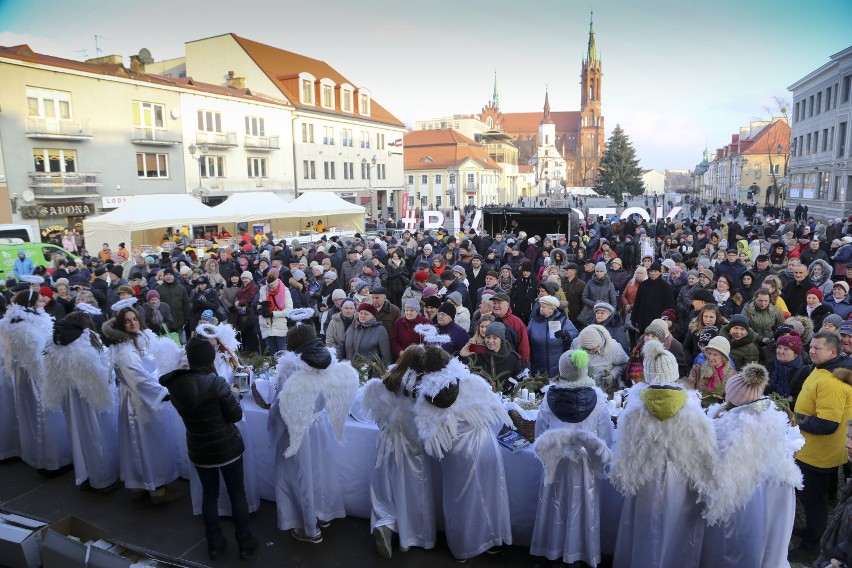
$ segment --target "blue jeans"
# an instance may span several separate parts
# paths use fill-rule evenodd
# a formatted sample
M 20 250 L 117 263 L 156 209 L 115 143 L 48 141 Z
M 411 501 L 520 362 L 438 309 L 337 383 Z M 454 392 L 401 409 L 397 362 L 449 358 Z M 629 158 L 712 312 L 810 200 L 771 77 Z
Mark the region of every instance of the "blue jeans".
M 220 472 L 225 484 L 231 504 L 232 516 L 237 537 L 251 534 L 249 513 L 244 483 L 243 460 L 242 455 L 239 459 L 225 466 L 208 468 L 195 466 L 202 486 L 203 495 L 202 500 L 202 514 L 206 535 L 213 535 L 221 532 L 218 510 L 218 503 L 220 487 Z
M 278 352 L 286 350 L 286 336 L 274 336 L 270 335 L 265 338 L 266 345 L 269 351 L 268 355 L 273 355 Z

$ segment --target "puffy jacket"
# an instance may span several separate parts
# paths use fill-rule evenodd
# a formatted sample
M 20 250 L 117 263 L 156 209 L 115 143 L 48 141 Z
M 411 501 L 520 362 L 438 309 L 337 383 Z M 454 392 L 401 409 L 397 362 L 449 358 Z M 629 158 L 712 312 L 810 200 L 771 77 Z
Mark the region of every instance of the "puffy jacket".
M 844 443 L 846 431 L 844 424 L 852 417 L 852 379 L 848 371 L 852 366 L 852 359 L 842 356 L 817 366 L 805 380 L 795 405 L 795 413 L 804 418 L 798 421 L 806 444 L 796 455 L 796 459 L 811 466 L 823 468 L 833 468 L 846 463 L 847 459 Z M 810 423 L 812 418 L 838 423 L 838 427 L 830 434 L 813 434 Z
M 566 346 L 578 336 L 579 332 L 570 320 L 565 315 L 563 309 L 557 309 L 548 319 L 541 315 L 539 305 L 536 305 L 527 328 L 530 346 L 530 368 L 533 373 L 545 372 L 549 378 L 559 375 L 559 358 L 565 350 Z M 559 328 L 564 334 L 564 338 L 554 337 L 550 330 L 550 322 L 559 322 Z
M 823 294 L 825 298 L 827 298 L 832 295 L 834 283 L 832 281 L 832 277 L 834 270 L 830 264 L 824 260 L 820 259 L 815 259 L 808 267 L 809 272 L 808 277 Z M 822 268 L 822 274 L 819 278 L 814 276 L 814 267 L 818 265 Z
M 598 395 L 594 388 L 590 387 L 570 388 L 558 388 L 551 386 L 547 391 L 546 397 L 548 406 L 553 414 L 560 420 L 564 422 L 579 423 L 586 419 L 594 409 L 598 401 Z
M 756 334 L 752 329 L 748 329 L 746 336 L 738 340 L 733 339 L 730 334 L 730 329 L 731 325 L 727 324 L 721 328 L 720 334 L 728 340 L 730 344 L 730 357 L 733 362 L 736 369 L 741 370 L 746 364 L 759 361 L 760 354 L 758 346 L 756 343 Z
M 176 280 L 171 283 L 163 282 L 157 286 L 157 290 L 160 295 L 160 301 L 168 304 L 171 309 L 172 315 L 172 329 L 175 330 L 181 329 L 186 323 L 189 316 L 189 297 L 184 286 Z
M 389 365 L 393 362 L 391 355 L 389 338 L 383 325 L 375 318 L 364 324 L 356 320 L 345 332 L 343 343 L 337 346 L 337 359 L 353 361 L 357 356 L 364 359 L 381 360 L 385 365 Z
M 594 304 L 600 301 L 606 302 L 613 306 L 617 306 L 617 297 L 615 288 L 607 276 L 605 282 L 601 284 L 596 283 L 594 278 L 591 278 L 585 286 L 582 296 L 583 309 L 579 317 L 580 322 L 587 324 L 594 322 Z
M 852 315 L 852 295 L 848 294 L 841 301 L 837 301 L 832 294 L 827 296 L 823 304 L 832 309 L 834 313 L 840 316 L 844 320 L 850 319 Z
M 624 323 L 619 315 L 614 313 L 600 325 L 607 329 L 614 340 L 618 342 L 626 353 L 630 353 L 630 342 L 624 327 Z
M 342 315 L 339 311 L 331 317 L 326 329 L 326 337 L 325 342 L 327 347 L 333 348 L 337 350 L 339 346 L 343 345 L 344 338 L 347 328 Z M 357 316 L 353 316 L 353 320 L 350 323 L 350 327 L 354 322 L 354 321 Z
M 755 334 L 757 343 L 762 344 L 764 338 L 773 339 L 773 331 L 776 326 L 784 323 L 785 319 L 780 309 L 771 304 L 764 310 L 758 309 L 752 300 L 743 309 L 741 313 L 748 318 L 752 330 Z
M 224 379 L 215 373 L 196 369 L 178 369 L 160 377 L 160 384 L 168 389 L 172 403 L 180 415 L 186 427 L 186 435 L 189 458 L 193 464 L 201 466 L 214 466 L 229 463 L 242 455 L 245 449 L 243 440 L 235 424 L 242 419 L 242 410 L 239 402 Z
M 258 325 L 261 336 L 264 339 L 270 336 L 275 336 L 282 337 L 286 336 L 288 329 L 286 315 L 293 307 L 293 302 L 288 288 L 279 282 L 279 286 L 283 286 L 285 291 L 285 307 L 280 310 L 271 312 L 272 317 L 264 317 L 258 314 Z M 253 303 L 256 311 L 260 301 L 266 301 L 268 294 L 267 284 L 261 287 Z
M 807 312 L 807 303 L 803 304 L 795 315 L 809 317 L 813 323 L 813 329 L 817 332 L 821 328 L 825 317 L 833 313 L 831 306 L 826 304 L 820 304 L 812 311 L 810 315 Z

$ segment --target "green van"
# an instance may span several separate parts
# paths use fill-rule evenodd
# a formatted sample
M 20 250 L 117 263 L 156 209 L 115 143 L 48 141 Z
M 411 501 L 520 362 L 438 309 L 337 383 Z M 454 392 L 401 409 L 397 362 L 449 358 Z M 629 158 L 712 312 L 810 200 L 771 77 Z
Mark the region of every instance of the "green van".
M 52 267 L 52 260 L 55 254 L 62 254 L 70 261 L 75 261 L 78 257 L 58 246 L 46 243 L 22 243 L 20 244 L 6 244 L 0 245 L 0 276 L 4 281 L 9 278 L 14 277 L 14 263 L 18 256 L 19 250 L 24 250 L 26 254 L 32 261 L 35 266 L 43 266 L 47 268 Z

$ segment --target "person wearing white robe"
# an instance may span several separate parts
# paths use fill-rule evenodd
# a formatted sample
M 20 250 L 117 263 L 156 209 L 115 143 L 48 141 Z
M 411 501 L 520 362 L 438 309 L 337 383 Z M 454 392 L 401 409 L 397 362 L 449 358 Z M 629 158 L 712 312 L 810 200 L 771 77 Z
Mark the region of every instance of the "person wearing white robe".
M 430 344 L 425 347 L 423 376 L 414 410 L 418 434 L 428 454 L 440 462 L 443 490 L 443 508 L 445 532 L 450 551 L 456 560 L 466 560 L 488 551 L 497 553 L 502 545 L 512 543 L 508 495 L 502 455 L 494 430 L 500 424 L 511 426 L 511 421 L 502 405 L 498 394 L 494 393 L 485 379 L 471 374 L 466 366 L 439 347 Z
M 705 518 L 709 526 L 705 529 L 701 566 L 735 566 L 739 568 L 787 567 L 788 548 L 795 518 L 795 489 L 802 487 L 802 474 L 795 462 L 794 455 L 806 442 L 796 426 L 791 426 L 785 413 L 779 410 L 773 401 L 763 396 L 769 374 L 761 364 L 751 363 L 725 382 L 726 402 L 708 409 L 716 431 L 719 453 L 719 485 L 709 496 Z
M 648 341 L 643 349 L 644 382 L 636 384 L 629 390 L 626 407 L 620 415 L 618 423 L 619 437 L 614 454 L 610 477 L 612 483 L 625 497 L 620 520 L 613 564 L 614 568 L 640 567 L 645 568 L 695 567 L 699 565 L 704 527 L 700 500 L 705 500 L 712 490 L 716 476 L 716 442 L 712 422 L 703 412 L 698 398 L 688 393 L 677 383 L 679 375 L 677 360 L 659 341 Z
M 142 498 L 146 490 L 155 504 L 171 502 L 183 497 L 183 493 L 164 487 L 179 477 L 180 448 L 175 435 L 175 424 L 181 420 L 171 403 L 167 401 L 168 390 L 159 383 L 159 376 L 178 367 L 181 351 L 174 342 L 167 338 L 161 339 L 144 327 L 143 319 L 131 304 L 119 305 L 123 300 L 112 307 L 119 308 L 116 315 L 101 326 L 104 336 L 113 343 L 110 347 L 110 358 L 113 363 L 120 390 L 118 421 L 120 476 L 126 487 L 134 491 L 134 499 Z
M 580 561 L 594 567 L 601 561 L 600 515 L 601 495 L 600 483 L 595 478 L 604 478 L 604 466 L 610 461 L 613 429 L 606 396 L 588 374 L 589 356 L 583 349 L 562 353 L 559 362 L 559 375 L 547 389 L 536 422 L 536 438 L 535 451 L 544 466 L 546 475 L 542 480 L 530 552 L 533 556 L 543 556 L 552 561 L 560 559 L 567 564 Z
M 20 442 L 15 404 L 15 376 L 12 369 L 7 370 L 5 353 L 6 351 L 5 334 L 0 340 L 0 379 L 0 461 L 21 456 Z M 2 318 L 5 314 L 7 307 L 5 296 L 0 295 L 0 328 L 5 329 Z
M 90 316 L 82 311 L 75 311 L 56 323 L 53 341 L 46 354 L 46 372 L 45 407 L 55 409 L 63 409 L 71 442 L 76 484 L 98 489 L 116 489 L 119 479 L 119 450 L 117 417 L 118 403 L 118 391 L 115 384 L 107 350 L 103 347 Z
M 390 559 L 392 555 L 392 533 L 398 533 L 400 548 L 406 549 L 412 546 L 429 549 L 435 546 L 436 524 L 432 480 L 432 462 L 428 457 L 418 437 L 413 415 L 418 373 L 422 372 L 422 345 L 412 344 L 402 352 L 396 365 L 392 366 L 383 379 L 372 378 L 364 387 L 361 405 L 380 427 L 377 442 L 378 454 L 371 478 L 371 527 L 380 556 Z
M 289 530 L 296 540 L 316 544 L 322 542 L 321 528 L 336 519 L 345 517 L 342 489 L 336 468 L 332 434 L 342 444 L 344 423 L 358 391 L 358 373 L 349 363 L 338 361 L 317 337 L 313 325 L 299 323 L 287 333 L 287 351 L 281 352 L 276 369 L 276 395 L 269 412 L 268 428 L 275 453 L 275 496 L 279 530 Z
M 22 290 L 15 295 L 0 324 L 0 335 L 3 339 L 6 372 L 14 376 L 15 405 L 20 446 L 20 456 L 23 461 L 43 473 L 55 472 L 72 463 L 71 447 L 66 424 L 62 411 L 46 409 L 43 402 L 44 392 L 44 350 L 53 333 L 53 318 L 43 311 L 43 300 L 38 290 Z

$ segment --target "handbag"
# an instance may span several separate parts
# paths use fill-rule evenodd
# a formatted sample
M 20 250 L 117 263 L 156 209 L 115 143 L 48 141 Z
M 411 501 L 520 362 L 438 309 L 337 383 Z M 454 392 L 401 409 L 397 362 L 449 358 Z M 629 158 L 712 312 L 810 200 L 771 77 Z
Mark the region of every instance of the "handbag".
M 167 325 L 164 322 L 161 326 L 163 331 L 162 336 L 167 337 L 172 340 L 180 347 L 181 343 L 179 333 L 174 331 L 170 331 Z

